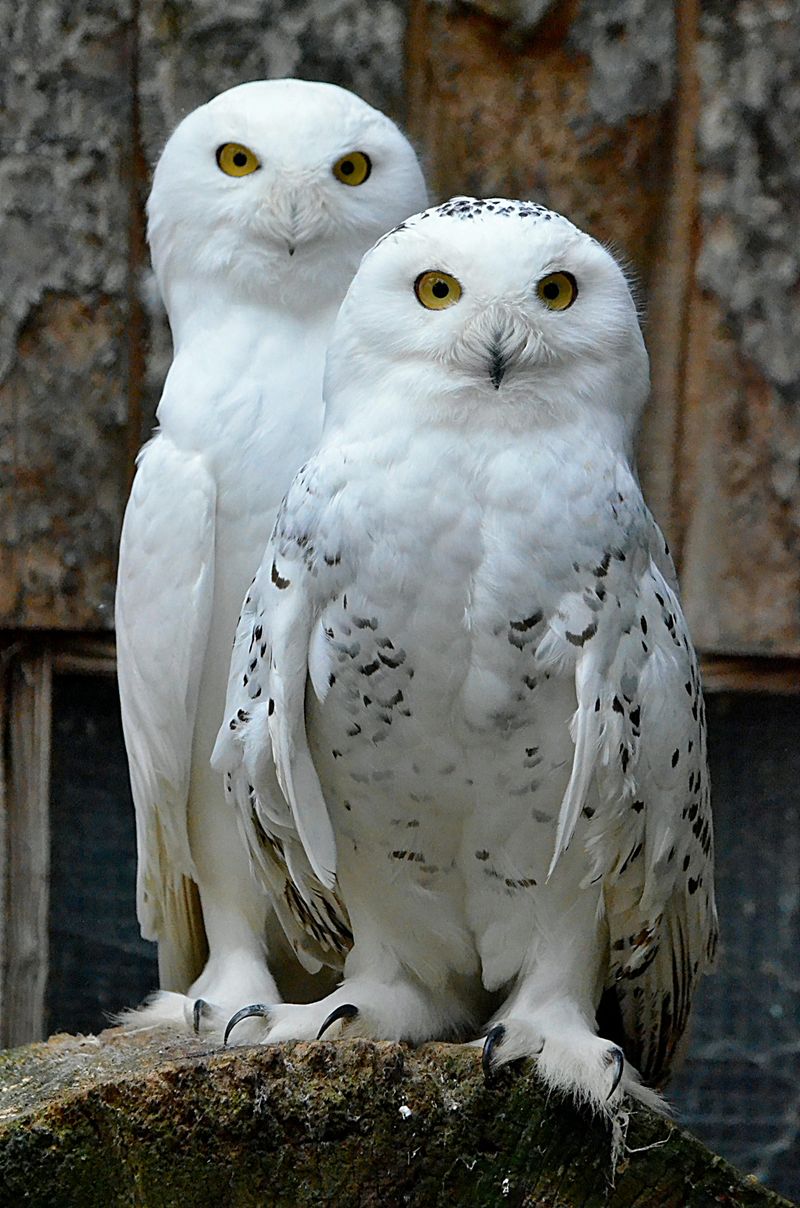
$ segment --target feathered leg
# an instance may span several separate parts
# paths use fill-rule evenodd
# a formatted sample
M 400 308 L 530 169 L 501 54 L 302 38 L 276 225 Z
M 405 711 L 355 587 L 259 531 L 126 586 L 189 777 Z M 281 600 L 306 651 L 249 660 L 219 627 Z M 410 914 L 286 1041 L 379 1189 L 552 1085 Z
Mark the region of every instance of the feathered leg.
M 537 1071 L 548 1087 L 569 1095 L 579 1104 L 588 1104 L 593 1110 L 613 1118 L 627 1095 L 663 1111 L 663 1102 L 657 1093 L 643 1086 L 636 1070 L 627 1062 L 619 1046 L 597 1034 L 595 1013 L 601 990 L 606 957 L 607 940 L 598 908 L 599 889 L 593 886 L 570 895 L 560 889 L 558 875 L 541 889 L 537 903 L 537 934 L 509 996 L 490 1022 L 484 1044 L 484 1066 L 489 1069 L 523 1057 L 535 1058 Z

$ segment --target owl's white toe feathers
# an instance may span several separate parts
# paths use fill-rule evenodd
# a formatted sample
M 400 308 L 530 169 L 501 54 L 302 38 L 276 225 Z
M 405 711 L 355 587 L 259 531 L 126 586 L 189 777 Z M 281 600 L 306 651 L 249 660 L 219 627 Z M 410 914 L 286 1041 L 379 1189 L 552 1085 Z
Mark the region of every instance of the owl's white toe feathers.
M 215 759 L 230 779 L 257 865 L 268 865 L 276 844 L 291 864 L 297 897 L 323 932 L 353 931 L 346 979 L 385 960 L 406 971 L 436 1004 L 456 997 L 466 1019 L 483 993 L 497 1000 L 486 1018 L 536 1021 L 556 1002 L 570 1018 L 572 1053 L 551 1026 L 540 1061 L 549 1080 L 599 1107 L 612 1043 L 625 1050 L 627 1089 L 665 1081 L 675 1057 L 697 980 L 713 956 L 716 935 L 712 843 L 703 710 L 697 669 L 664 539 L 643 501 L 632 460 L 634 431 L 648 392 L 648 360 L 627 280 L 609 252 L 562 217 L 530 202 L 458 198 L 400 224 L 365 257 L 336 319 L 326 365 L 326 424 L 319 450 L 294 480 L 247 601 L 234 648 L 228 701 Z M 604 994 L 615 1003 L 599 1040 L 594 1016 Z M 319 889 L 336 895 L 322 910 Z

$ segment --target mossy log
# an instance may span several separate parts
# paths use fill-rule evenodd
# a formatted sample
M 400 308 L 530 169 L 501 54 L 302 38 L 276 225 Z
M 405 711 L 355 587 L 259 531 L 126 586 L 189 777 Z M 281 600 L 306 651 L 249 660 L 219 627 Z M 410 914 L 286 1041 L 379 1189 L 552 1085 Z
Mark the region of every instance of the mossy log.
M 0 1204 L 112 1208 L 117 1205 L 174 1206 L 359 1206 L 500 1205 L 557 1208 L 600 1205 L 668 1208 L 776 1206 L 787 1203 L 735 1170 L 673 1124 L 642 1109 L 632 1112 L 625 1153 L 612 1183 L 608 1127 L 543 1093 L 532 1071 L 504 1071 L 489 1085 L 484 1084 L 478 1051 L 434 1044 L 415 1051 L 397 1044 L 356 1041 L 217 1049 L 199 1040 L 151 1034 L 130 1037 L 113 1030 L 96 1037 L 55 1036 L 48 1042 L 0 1053 Z

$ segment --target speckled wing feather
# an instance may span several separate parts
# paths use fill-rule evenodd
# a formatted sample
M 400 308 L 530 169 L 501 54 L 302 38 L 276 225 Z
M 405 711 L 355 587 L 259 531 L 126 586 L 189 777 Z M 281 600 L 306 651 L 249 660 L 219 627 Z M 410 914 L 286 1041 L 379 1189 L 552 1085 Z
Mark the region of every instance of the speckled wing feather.
M 322 962 L 338 968 L 352 941 L 346 912 L 335 893 L 335 843 L 326 805 L 309 750 L 305 728 L 305 700 L 308 689 L 324 695 L 324 682 L 309 681 L 310 648 L 317 615 L 313 601 L 320 590 L 318 561 L 330 576 L 331 568 L 309 540 L 306 524 L 315 499 L 307 484 L 311 471 L 303 467 L 278 515 L 275 531 L 243 605 L 233 649 L 224 722 L 212 758 L 213 766 L 225 776 L 227 793 L 235 800 L 241 830 L 255 869 L 266 888 L 293 949 L 307 969 L 315 971 Z M 308 585 L 311 578 L 316 580 L 313 593 Z
M 602 879 L 610 945 L 608 987 L 614 991 L 621 1012 L 626 1052 L 648 1082 L 659 1086 L 665 1080 L 687 1023 L 695 982 L 713 957 L 717 935 L 713 880 L 713 844 L 703 702 L 696 659 L 674 586 L 674 571 L 659 529 L 645 510 L 643 530 L 630 532 L 617 548 L 608 549 L 592 572 L 604 606 L 589 623 L 595 628 L 584 641 L 575 672 L 579 707 L 574 724 L 576 747 L 574 774 L 562 810 L 559 852 L 570 840 L 579 811 L 589 819 L 586 833 L 591 869 L 586 881 Z M 586 806 L 580 790 L 593 776 L 599 792 L 599 807 Z
M 138 855 L 137 908 L 144 936 L 159 941 L 159 959 L 162 988 L 183 989 L 197 974 L 205 955 L 205 938 L 196 893 L 192 891 L 193 865 L 188 842 L 187 815 L 192 739 L 201 673 L 208 636 L 214 589 L 215 486 L 200 457 L 179 450 L 161 434 L 142 450 L 123 526 L 116 603 L 116 625 L 119 691 L 136 817 Z

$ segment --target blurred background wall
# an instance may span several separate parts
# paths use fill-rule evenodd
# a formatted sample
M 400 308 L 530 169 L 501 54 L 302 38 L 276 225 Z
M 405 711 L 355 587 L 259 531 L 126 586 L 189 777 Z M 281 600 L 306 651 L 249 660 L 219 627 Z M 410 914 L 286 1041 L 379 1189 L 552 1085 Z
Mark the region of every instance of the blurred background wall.
M 19 1043 L 57 1028 L 98 1029 L 106 1012 L 131 1003 L 156 984 L 152 952 L 138 937 L 133 901 L 134 839 L 114 682 L 112 618 L 117 539 L 137 448 L 149 434 L 170 351 L 168 330 L 148 273 L 143 209 L 153 165 L 168 132 L 187 111 L 233 83 L 265 76 L 297 75 L 349 86 L 406 126 L 423 157 L 435 199 L 459 192 L 532 197 L 546 202 L 615 247 L 636 279 L 653 370 L 653 397 L 639 446 L 645 490 L 677 556 L 688 618 L 704 661 L 715 784 L 723 947 L 719 971 L 701 994 L 690 1056 L 672 1094 L 685 1120 L 713 1146 L 786 1192 L 800 1197 L 800 714 L 800 12 L 798 0 L 239 0 L 223 5 L 205 0 L 0 0 L 3 64 L 0 80 L 0 622 L 2 757 L 0 836 L 0 1043 Z

